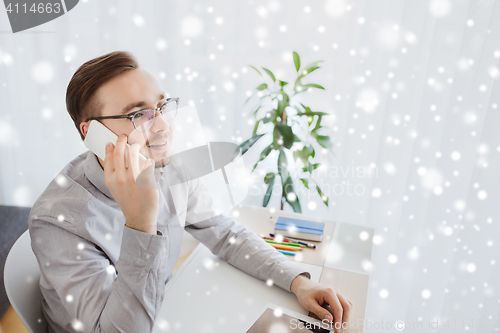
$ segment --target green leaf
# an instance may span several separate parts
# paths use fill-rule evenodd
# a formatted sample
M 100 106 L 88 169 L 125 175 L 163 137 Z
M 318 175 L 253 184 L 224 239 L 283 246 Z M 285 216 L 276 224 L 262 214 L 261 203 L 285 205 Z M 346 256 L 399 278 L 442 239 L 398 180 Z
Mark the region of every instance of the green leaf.
M 295 192 L 292 179 L 291 177 L 287 177 L 284 183 L 283 184 L 283 192 L 286 200 L 290 205 L 293 208 L 294 212 L 301 213 L 301 208 L 300 203 L 298 197 Z
M 265 115 L 263 119 L 263 123 L 268 123 L 275 120 L 276 118 L 276 114 L 275 110 L 269 110 Z
M 320 61 L 313 62 L 305 66 L 303 70 L 310 72 L 311 68 L 316 67 L 317 67 L 318 62 L 319 63 L 324 61 L 322 60 L 318 60 Z
M 288 84 L 289 83 L 284 81 L 278 80 L 279 82 L 279 84 L 282 88 Z
M 304 186 L 308 189 L 309 189 L 309 187 L 308 180 L 303 178 L 299 179 L 301 180 Z
M 286 155 L 283 149 L 280 149 L 279 152 L 278 160 L 277 164 L 278 172 L 282 180 L 288 178 L 288 169 L 287 171 L 288 161 Z
M 265 72 L 270 76 L 274 83 L 276 80 L 276 79 L 274 75 L 269 69 L 262 67 Z
M 251 65 L 248 65 L 255 70 L 261 77 L 262 75 L 258 69 Z
M 266 83 L 262 83 L 264 84 L 259 85 L 256 89 L 260 91 L 265 90 L 263 89 L 268 89 L 268 85 Z M 263 97 L 265 97 L 264 95 Z
M 266 193 L 263 200 L 263 207 L 267 207 L 268 204 L 270 200 L 272 193 L 275 180 L 275 178 L 272 178 L 269 183 Z
M 310 107 L 303 105 L 305 104 L 300 103 L 302 107 L 303 107 L 306 112 L 312 112 L 310 108 Z
M 297 115 L 300 116 L 324 116 L 331 115 L 330 113 L 317 111 L 307 111 L 303 112 L 297 112 Z
M 307 117 L 308 119 L 308 126 L 312 126 L 311 125 L 314 119 L 314 116 L 309 116 Z
M 317 84 L 312 83 L 303 85 L 301 85 L 307 89 L 308 88 L 315 88 L 324 90 L 326 89 L 322 86 Z
M 252 174 L 258 165 L 259 163 L 259 162 L 258 160 L 254 165 L 251 171 Z
M 307 75 L 320 68 L 321 67 L 315 66 L 312 67 L 307 69 L 304 69 L 299 77 L 301 79 Z
M 275 178 L 276 174 L 277 173 L 271 172 L 269 173 L 267 173 L 264 178 L 264 182 L 265 184 L 269 184 L 271 181 L 272 180 Z
M 302 142 L 302 141 L 297 135 L 293 134 L 293 139 L 294 137 L 293 142 Z
M 265 148 L 264 149 L 261 153 L 259 159 L 255 164 L 251 172 L 252 173 L 260 162 L 264 160 L 270 153 L 273 150 L 272 145 L 272 143 Z
M 304 164 L 306 166 L 303 168 L 304 172 L 309 172 L 309 168 L 308 167 L 310 163 L 308 161 L 310 155 L 313 159 L 315 155 L 314 147 L 313 149 L 312 145 L 306 145 L 308 146 L 304 146 L 301 150 L 295 150 L 293 153 L 294 159 L 300 158 Z
M 240 147 L 242 151 L 241 152 L 242 155 L 245 154 L 248 149 L 259 139 L 266 134 L 258 134 L 260 135 L 255 135 L 253 136 L 249 139 L 240 144 L 239 147 Z
M 277 115 L 279 115 L 281 117 L 283 113 L 284 108 L 286 107 L 286 102 L 282 99 L 283 100 L 278 100 Z
M 328 206 L 329 198 L 323 193 L 319 187 L 320 186 L 316 186 L 316 189 L 322 200 L 325 204 L 327 206 Z
M 294 51 L 293 53 L 293 57 L 295 66 L 297 72 L 299 72 L 300 66 L 300 58 L 297 52 Z
M 264 149 L 261 153 L 259 159 L 259 161 L 261 161 L 265 159 L 270 153 L 273 149 L 272 148 L 272 144 L 269 145 L 265 148 Z
M 255 136 L 258 129 L 258 127 L 260 123 L 261 120 L 260 119 L 255 123 L 254 128 L 252 134 L 254 136 Z
M 321 125 L 322 117 L 323 117 L 322 115 L 318 115 L 318 118 L 314 128 L 311 132 L 311 133 L 314 137 L 317 133 L 316 132 L 320 129 L 324 127 L 322 126 Z
M 253 95 L 250 95 L 244 103 L 244 105 L 255 95 L 251 94 Z
M 316 163 L 312 165 L 313 170 L 314 170 L 321 166 L 321 163 Z
M 326 148 L 331 148 L 333 145 L 331 141 L 329 136 L 320 135 L 316 135 L 316 137 L 315 137 L 319 145 L 320 144 L 323 148 L 328 149 Z
M 257 113 L 262 106 L 260 106 L 253 112 L 253 116 L 256 116 L 257 114 Z
M 294 142 L 294 135 L 291 127 L 287 125 L 279 123 L 278 124 L 277 122 L 276 127 L 281 135 L 283 140 L 283 144 L 287 149 L 291 148 Z

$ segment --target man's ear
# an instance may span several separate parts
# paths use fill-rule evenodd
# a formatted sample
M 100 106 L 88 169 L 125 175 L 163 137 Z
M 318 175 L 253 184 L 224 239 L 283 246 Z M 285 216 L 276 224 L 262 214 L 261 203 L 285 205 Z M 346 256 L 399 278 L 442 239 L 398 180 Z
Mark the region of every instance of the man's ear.
M 79 126 L 80 128 L 80 130 L 84 137 L 86 137 L 87 133 L 90 123 L 90 121 L 86 121 L 88 122 L 81 122 Z

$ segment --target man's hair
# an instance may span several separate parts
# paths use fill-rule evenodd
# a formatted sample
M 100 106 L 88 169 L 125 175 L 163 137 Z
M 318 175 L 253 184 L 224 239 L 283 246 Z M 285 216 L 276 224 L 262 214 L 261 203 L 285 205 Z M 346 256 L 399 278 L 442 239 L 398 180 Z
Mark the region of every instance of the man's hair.
M 79 127 L 80 123 L 85 121 L 91 117 L 97 117 L 101 115 L 102 101 L 98 100 L 96 93 L 99 88 L 104 84 L 122 73 L 139 67 L 138 61 L 130 52 L 124 51 L 115 51 L 88 61 L 79 67 L 73 76 L 68 85 L 66 93 L 66 107 L 82 139 L 85 138 Z

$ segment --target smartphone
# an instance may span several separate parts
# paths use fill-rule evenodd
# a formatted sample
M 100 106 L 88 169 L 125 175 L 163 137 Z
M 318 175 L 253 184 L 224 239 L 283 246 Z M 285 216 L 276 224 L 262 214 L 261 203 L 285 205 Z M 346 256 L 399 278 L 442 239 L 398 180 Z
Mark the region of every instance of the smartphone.
M 118 136 L 113 132 L 97 120 L 91 120 L 88 131 L 84 141 L 85 146 L 103 160 L 105 160 L 106 155 L 105 150 L 105 146 L 107 142 L 112 142 L 115 146 Z M 126 164 L 128 168 L 128 150 L 130 146 L 127 142 L 126 155 Z M 139 153 L 139 157 L 144 163 L 147 159 L 143 155 Z

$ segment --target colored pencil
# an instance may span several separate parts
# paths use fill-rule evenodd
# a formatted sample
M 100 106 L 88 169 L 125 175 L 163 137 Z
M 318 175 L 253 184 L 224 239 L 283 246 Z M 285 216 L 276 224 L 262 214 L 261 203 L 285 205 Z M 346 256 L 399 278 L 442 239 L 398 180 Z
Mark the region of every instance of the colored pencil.
M 289 242 L 300 244 L 301 244 L 307 247 L 315 248 L 318 247 L 314 244 L 309 243 L 302 241 L 300 241 L 288 238 L 289 237 L 284 237 L 284 239 L 282 240 Z M 275 237 L 275 235 L 273 234 L 268 234 L 272 237 Z
M 279 249 L 291 251 L 298 251 L 302 250 L 301 248 L 288 246 L 286 245 L 272 244 L 268 244 L 277 249 Z
M 284 254 L 289 255 L 295 256 L 296 254 L 297 253 L 287 251 L 279 250 L 278 251 Z
M 278 242 L 274 240 L 264 239 L 267 243 L 271 243 L 283 245 L 295 246 L 296 247 L 301 247 L 301 245 L 299 244 L 294 243 L 290 242 Z

